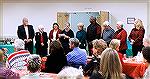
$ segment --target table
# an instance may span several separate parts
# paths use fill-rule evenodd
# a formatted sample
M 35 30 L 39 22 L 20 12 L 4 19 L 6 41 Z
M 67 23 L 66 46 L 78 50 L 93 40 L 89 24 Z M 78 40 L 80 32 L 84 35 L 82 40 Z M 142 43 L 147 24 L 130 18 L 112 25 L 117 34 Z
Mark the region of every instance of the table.
M 147 63 L 143 63 L 140 65 L 138 65 L 130 75 L 132 78 L 138 78 L 138 77 L 142 78 L 143 77 L 146 70 L 148 66 L 148 64 Z
M 7 54 L 9 55 L 10 54 L 14 52 L 14 46 L 10 44 L 8 45 L 0 45 L 0 49 L 3 48 L 7 48 L 8 50 Z
M 132 59 L 123 60 L 123 62 L 124 62 L 122 66 L 123 66 L 123 73 L 124 73 L 129 76 L 133 78 L 137 77 L 138 74 L 139 76 L 139 72 L 142 76 L 144 74 L 146 67 L 145 63 L 141 62 L 139 62 L 135 61 L 132 57 Z M 141 70 L 141 64 L 143 68 Z

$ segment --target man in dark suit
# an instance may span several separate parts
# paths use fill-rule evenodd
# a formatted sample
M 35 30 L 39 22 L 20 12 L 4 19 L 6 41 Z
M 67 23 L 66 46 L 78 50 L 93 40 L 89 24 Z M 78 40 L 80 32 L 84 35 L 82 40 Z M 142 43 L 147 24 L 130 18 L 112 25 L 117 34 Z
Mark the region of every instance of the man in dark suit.
M 28 19 L 27 18 L 23 18 L 23 22 L 22 20 L 23 24 L 19 26 L 18 27 L 17 34 L 19 38 L 20 39 L 24 40 L 25 44 L 25 49 L 28 50 L 32 55 L 33 53 L 33 42 L 34 34 L 34 30 L 32 25 L 28 25 Z
M 39 32 L 36 32 L 35 37 L 35 42 L 36 40 L 35 46 L 36 50 L 36 54 L 38 54 L 42 57 L 46 56 L 47 54 L 47 50 L 48 46 L 47 41 L 48 43 L 48 37 L 46 32 L 44 32 L 44 26 L 43 25 L 39 25 L 38 28 Z

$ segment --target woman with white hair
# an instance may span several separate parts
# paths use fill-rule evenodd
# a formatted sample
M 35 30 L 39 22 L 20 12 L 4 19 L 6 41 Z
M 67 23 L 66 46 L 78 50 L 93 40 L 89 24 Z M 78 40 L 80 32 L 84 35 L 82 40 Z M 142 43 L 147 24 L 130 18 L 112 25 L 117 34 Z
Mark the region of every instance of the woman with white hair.
M 143 40 L 145 32 L 145 31 L 142 21 L 139 19 L 137 19 L 134 24 L 134 28 L 132 29 L 128 38 L 129 38 L 129 40 L 132 44 L 132 48 L 133 56 L 136 56 L 138 52 L 141 52 L 143 47 Z
M 82 49 L 86 49 L 86 32 L 87 31 L 83 30 L 84 24 L 83 23 L 79 23 L 77 24 L 78 30 L 76 34 L 76 38 L 80 41 L 80 43 L 79 47 Z
M 104 29 L 102 34 L 102 38 L 105 42 L 106 40 L 107 45 L 109 45 L 109 44 L 112 39 L 114 35 L 115 30 L 111 28 L 109 23 L 110 22 L 106 21 L 103 23 L 103 27 Z
M 47 50 L 48 46 L 47 41 L 48 43 L 48 37 L 46 32 L 44 32 L 44 26 L 43 25 L 39 25 L 38 28 L 38 30 L 40 31 L 36 32 L 35 38 L 36 44 L 35 42 L 36 54 L 38 54 L 42 57 L 46 56 L 47 54 Z
M 120 40 L 119 52 L 123 54 L 126 54 L 127 46 L 127 42 L 126 44 L 127 38 L 127 33 L 123 28 L 123 22 L 122 21 L 118 21 L 116 26 L 118 30 L 115 32 L 113 39 L 117 39 Z
M 14 46 L 15 52 L 9 55 L 8 57 L 8 61 L 10 69 L 20 70 L 25 69 L 26 69 L 26 65 L 27 65 L 26 61 L 27 57 L 31 54 L 30 53 L 28 50 L 24 50 L 25 48 L 25 42 L 21 39 L 16 39 L 14 42 Z
M 61 70 L 58 74 L 58 79 L 83 79 L 83 74 L 81 69 L 79 69 L 72 67 L 65 67 L 65 68 Z

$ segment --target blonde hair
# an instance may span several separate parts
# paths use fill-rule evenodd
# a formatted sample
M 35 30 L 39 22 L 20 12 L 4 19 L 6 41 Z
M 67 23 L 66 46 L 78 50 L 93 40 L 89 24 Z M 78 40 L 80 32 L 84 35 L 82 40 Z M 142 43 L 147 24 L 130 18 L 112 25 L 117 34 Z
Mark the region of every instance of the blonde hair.
M 4 53 L 1 49 L 0 51 L 0 62 L 4 61 L 3 60 Z
M 97 49 L 97 54 L 100 55 L 101 55 L 101 54 L 107 47 L 107 43 L 102 39 L 98 39 L 100 40 L 96 39 L 92 41 L 93 44 L 93 48 Z
M 117 51 L 111 48 L 107 48 L 102 52 L 101 56 L 100 67 L 100 71 L 102 75 L 105 79 L 109 78 L 112 79 L 122 79 L 122 75 L 121 77 L 122 71 L 122 66 L 118 55 Z
M 142 21 L 140 19 L 136 19 L 135 23 L 134 23 L 136 28 L 144 28 Z
M 112 39 L 109 45 L 109 47 L 116 50 L 119 45 L 120 47 L 120 40 L 116 39 Z

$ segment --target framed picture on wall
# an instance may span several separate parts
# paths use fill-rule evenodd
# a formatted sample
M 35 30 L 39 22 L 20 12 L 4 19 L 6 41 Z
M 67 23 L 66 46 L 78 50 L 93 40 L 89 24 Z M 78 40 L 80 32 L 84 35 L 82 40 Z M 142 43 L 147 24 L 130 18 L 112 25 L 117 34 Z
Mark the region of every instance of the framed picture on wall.
M 127 24 L 134 24 L 135 20 L 136 19 L 132 17 L 128 17 L 127 20 Z

